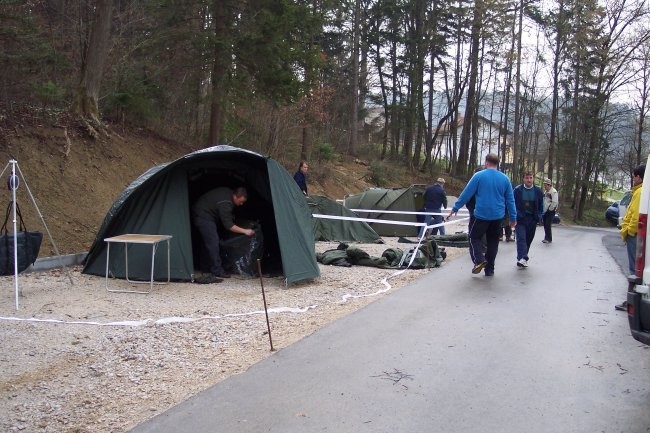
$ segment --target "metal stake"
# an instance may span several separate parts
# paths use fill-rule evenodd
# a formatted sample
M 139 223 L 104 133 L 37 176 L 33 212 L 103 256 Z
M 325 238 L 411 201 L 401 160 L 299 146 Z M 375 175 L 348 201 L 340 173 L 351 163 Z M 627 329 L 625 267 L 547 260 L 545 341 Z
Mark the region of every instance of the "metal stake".
M 268 314 L 267 305 L 265 297 L 265 293 L 263 283 L 262 273 L 261 266 L 261 260 L 257 258 L 257 264 L 258 272 L 260 279 L 261 289 L 263 297 L 264 307 L 269 338 L 270 345 L 270 349 L 273 353 L 274 350 L 272 340 L 271 331 Z
M 8 187 L 11 189 L 12 193 L 13 221 L 13 238 L 14 260 L 14 271 L 15 293 L 15 302 L 16 310 L 19 311 L 19 296 L 22 292 L 19 290 L 18 275 L 18 264 L 17 231 L 16 208 L 16 191 L 18 187 L 18 179 L 16 175 L 16 167 L 17 161 L 12 159 L 10 163 L 12 167 L 12 171 L 8 183 Z

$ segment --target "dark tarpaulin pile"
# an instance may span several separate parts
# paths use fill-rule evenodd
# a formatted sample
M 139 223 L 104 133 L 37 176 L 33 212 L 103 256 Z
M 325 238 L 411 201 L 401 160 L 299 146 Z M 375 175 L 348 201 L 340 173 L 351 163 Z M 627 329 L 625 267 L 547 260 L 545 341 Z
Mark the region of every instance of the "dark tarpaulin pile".
M 263 234 L 259 226 L 257 227 L 252 227 L 255 231 L 255 235 L 251 236 L 241 235 L 237 235 L 220 241 L 220 245 L 223 258 L 223 264 L 225 269 L 231 272 L 235 272 L 243 276 L 253 277 L 258 276 L 257 260 L 263 258 L 264 252 L 264 247 Z
M 318 262 L 327 265 L 350 267 L 354 265 L 374 267 L 386 269 L 400 269 L 408 267 L 412 269 L 419 269 L 439 267 L 446 256 L 444 250 L 439 248 L 434 240 L 429 240 L 422 243 L 419 248 L 412 248 L 406 251 L 396 248 L 390 248 L 385 250 L 380 257 L 372 257 L 366 252 L 356 247 L 351 247 L 344 243 L 340 243 L 336 249 L 327 250 L 322 253 L 317 253 L 317 258 Z M 413 254 L 415 254 L 412 265 L 408 266 L 411 261 Z

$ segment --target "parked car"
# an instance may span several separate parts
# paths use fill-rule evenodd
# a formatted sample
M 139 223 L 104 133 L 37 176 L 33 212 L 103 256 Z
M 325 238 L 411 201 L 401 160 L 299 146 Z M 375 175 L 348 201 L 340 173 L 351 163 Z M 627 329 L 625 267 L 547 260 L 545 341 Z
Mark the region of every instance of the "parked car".
M 620 226 L 625 215 L 628 206 L 631 200 L 632 196 L 632 191 L 630 190 L 631 191 L 626 191 L 623 196 L 620 200 L 618 206 L 618 217 L 617 226 Z
M 610 204 L 605 213 L 605 218 L 611 225 L 619 227 L 620 226 L 632 196 L 631 191 L 626 191 L 620 200 L 615 201 Z
M 647 345 L 650 345 L 650 260 L 646 260 L 650 255 L 650 243 L 648 237 L 650 233 L 648 229 L 648 215 L 650 212 L 650 182 L 642 186 L 639 208 L 639 220 L 638 224 L 635 275 L 628 277 L 627 310 L 630 328 L 633 338 Z M 647 162 L 650 165 L 650 155 Z
M 619 201 L 615 201 L 610 204 L 605 213 L 605 218 L 611 225 L 616 226 L 619 224 Z

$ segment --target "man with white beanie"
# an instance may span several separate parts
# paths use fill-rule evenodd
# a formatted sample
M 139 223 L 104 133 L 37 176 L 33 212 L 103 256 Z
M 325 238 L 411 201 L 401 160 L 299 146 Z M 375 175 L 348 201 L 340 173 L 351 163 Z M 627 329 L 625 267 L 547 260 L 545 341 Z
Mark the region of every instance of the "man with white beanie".
M 544 243 L 552 243 L 552 225 L 554 216 L 558 206 L 558 192 L 552 185 L 551 179 L 545 178 L 543 184 L 544 191 L 543 206 L 543 223 L 545 235 L 542 241 Z

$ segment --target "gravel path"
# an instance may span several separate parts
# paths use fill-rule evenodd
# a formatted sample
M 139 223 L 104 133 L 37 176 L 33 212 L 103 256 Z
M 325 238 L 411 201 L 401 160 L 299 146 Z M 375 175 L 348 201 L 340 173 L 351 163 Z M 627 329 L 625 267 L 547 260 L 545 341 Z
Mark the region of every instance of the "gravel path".
M 271 354 L 259 279 L 232 278 L 219 284 L 203 285 L 183 283 L 156 286 L 149 295 L 110 293 L 105 290 L 103 277 L 81 275 L 79 267 L 67 271 L 58 270 L 19 275 L 21 292 L 19 311 L 15 307 L 13 277 L 0 277 L 0 287 L 4 288 L 0 306 L 0 336 L 3 349 L 0 358 L 0 432 L 96 433 L 123 432 L 228 377 L 240 373 Z M 406 270 L 383 284 L 382 280 L 396 271 L 359 267 L 346 268 L 320 265 L 322 277 L 317 280 L 285 288 L 281 279 L 264 280 L 274 348 L 280 350 L 334 321 L 435 270 Z M 378 256 L 389 247 L 406 249 L 407 245 L 386 237 L 386 243 L 357 245 L 372 256 Z M 467 249 L 447 248 L 448 261 L 465 253 Z M 317 252 L 337 247 L 337 243 L 318 242 Z M 111 284 L 129 285 L 119 279 Z

